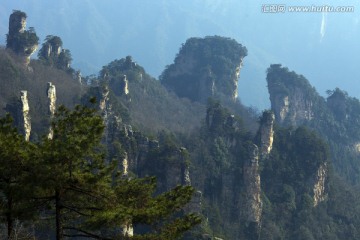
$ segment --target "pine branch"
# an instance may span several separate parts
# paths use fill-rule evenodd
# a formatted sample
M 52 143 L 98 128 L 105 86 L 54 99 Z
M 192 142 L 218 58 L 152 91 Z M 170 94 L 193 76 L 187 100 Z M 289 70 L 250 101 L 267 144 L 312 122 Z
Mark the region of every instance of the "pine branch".
M 74 230 L 82 233 L 84 234 L 64 234 L 64 236 L 69 237 L 88 237 L 96 239 L 107 240 L 114 240 L 110 238 L 105 238 L 101 236 L 97 235 L 94 234 L 78 228 L 72 227 L 65 227 L 62 229 L 67 230 Z

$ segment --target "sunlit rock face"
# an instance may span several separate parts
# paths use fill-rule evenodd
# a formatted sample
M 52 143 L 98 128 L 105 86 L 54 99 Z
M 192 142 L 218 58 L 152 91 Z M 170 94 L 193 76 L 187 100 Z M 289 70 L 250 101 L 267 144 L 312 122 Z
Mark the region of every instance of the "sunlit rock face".
M 312 108 L 313 104 L 311 100 L 307 99 L 305 95 L 301 91 L 301 89 L 296 89 L 289 95 L 276 95 L 276 93 L 270 92 L 271 107 L 275 114 L 275 119 L 276 117 L 278 123 L 282 124 L 285 123 L 291 125 L 299 125 L 305 122 L 305 121 L 309 121 L 313 119 L 314 113 Z
M 128 224 L 126 224 L 122 226 L 122 232 L 123 236 L 128 237 L 133 237 L 134 233 L 134 229 L 132 224 L 130 223 Z
M 315 178 L 315 183 L 313 189 L 314 194 L 313 199 L 314 205 L 315 207 L 320 203 L 326 199 L 325 183 L 326 181 L 328 171 L 326 162 L 325 164 L 324 162 L 323 164 L 321 164 L 317 171 Z
M 263 113 L 263 114 L 260 127 L 260 153 L 261 159 L 266 159 L 269 155 L 272 149 L 274 138 L 274 125 L 275 117 L 274 113 L 270 111 L 267 111 Z
M 23 128 L 23 133 L 26 141 L 29 141 L 31 132 L 31 120 L 29 112 L 30 108 L 29 109 L 28 95 L 27 91 L 21 91 L 21 108 L 22 118 L 21 120 Z
M 214 37 L 196 38 L 191 38 L 187 40 L 176 57 L 173 64 L 167 67 L 160 78 L 163 85 L 171 91 L 175 92 L 178 96 L 188 98 L 194 101 L 206 102 L 209 97 L 216 97 L 220 96 L 235 101 L 238 96 L 238 79 L 240 75 L 240 71 L 244 58 L 247 54 L 246 48 L 232 39 L 215 36 Z
M 354 151 L 358 154 L 360 154 L 360 142 L 358 142 L 354 144 Z
M 47 93 L 49 107 L 49 111 L 50 117 L 51 119 L 54 115 L 56 110 L 56 89 L 55 85 L 54 85 L 50 82 L 48 82 Z M 50 127 L 48 135 L 48 138 L 51 139 L 53 138 L 53 130 L 51 126 Z
M 243 65 L 243 58 L 241 58 L 240 61 L 240 63 L 238 67 L 236 67 L 235 73 L 235 77 L 233 78 L 234 82 L 233 81 L 234 86 L 233 93 L 231 98 L 235 101 L 238 97 L 238 80 L 240 76 L 240 71 Z

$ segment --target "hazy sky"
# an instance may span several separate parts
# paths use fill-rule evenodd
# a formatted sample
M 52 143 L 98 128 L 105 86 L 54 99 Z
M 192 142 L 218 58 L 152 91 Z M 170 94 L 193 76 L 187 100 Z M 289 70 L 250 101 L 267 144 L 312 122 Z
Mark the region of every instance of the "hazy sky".
M 85 74 L 96 73 L 110 61 L 130 55 L 152 75 L 157 78 L 167 64 L 171 64 L 182 43 L 189 37 L 201 37 L 209 35 L 219 35 L 233 38 L 248 48 L 248 56 L 244 60 L 244 66 L 240 75 L 239 88 L 239 96 L 243 103 L 249 106 L 256 106 L 262 109 L 270 106 L 265 81 L 267 67 L 273 63 L 280 63 L 305 76 L 316 88 L 322 96 L 327 89 L 339 87 L 345 90 L 352 96 L 360 98 L 360 2 L 351 0 L 344 1 L 338 0 L 327 1 L 315 0 L 285 0 L 281 1 L 265 0 L 112 0 L 0 0 L 0 44 L 5 44 L 5 35 L 8 29 L 8 18 L 14 8 L 27 12 L 28 18 L 28 27 L 33 26 L 42 41 L 46 35 L 57 35 L 61 37 L 65 48 L 69 48 L 74 58 L 73 67 L 81 69 Z M 327 6 L 335 7 L 342 6 L 353 6 L 355 11 L 350 13 L 318 12 L 307 12 L 289 13 L 289 6 L 312 6 L 316 7 Z M 263 10 L 269 10 L 269 4 L 284 4 L 285 9 L 284 13 L 264 13 Z

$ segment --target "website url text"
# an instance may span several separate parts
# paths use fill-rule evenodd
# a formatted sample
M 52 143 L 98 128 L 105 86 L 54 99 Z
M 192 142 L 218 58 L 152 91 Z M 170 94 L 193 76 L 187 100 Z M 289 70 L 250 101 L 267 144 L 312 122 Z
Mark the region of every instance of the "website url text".
M 288 6 L 284 4 L 265 4 L 261 6 L 261 11 L 264 13 L 283 13 L 287 12 L 294 13 L 350 13 L 355 11 L 355 7 L 353 6 L 336 6 L 322 5 L 300 6 Z

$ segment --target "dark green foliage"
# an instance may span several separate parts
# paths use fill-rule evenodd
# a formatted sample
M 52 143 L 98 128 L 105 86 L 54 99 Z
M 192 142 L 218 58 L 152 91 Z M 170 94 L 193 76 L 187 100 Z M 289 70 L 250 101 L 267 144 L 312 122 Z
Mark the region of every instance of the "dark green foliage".
M 275 190 L 281 185 L 286 184 L 286 188 L 282 191 L 289 192 L 284 195 L 289 195 L 292 190 L 296 192 L 306 192 L 311 194 L 311 185 L 308 184 L 309 180 L 316 175 L 316 172 L 320 165 L 325 163 L 329 159 L 329 155 L 327 145 L 313 132 L 303 127 L 296 129 L 278 129 L 274 137 L 274 146 L 269 160 L 265 161 L 262 174 L 263 178 L 264 189 L 271 189 Z
M 315 88 L 312 87 L 307 79 L 303 75 L 299 75 L 293 71 L 291 71 L 286 67 L 284 67 L 280 64 L 271 64 L 267 71 L 267 80 L 269 92 L 274 92 L 280 94 L 286 95 L 290 93 L 290 89 L 298 88 L 307 94 L 313 95 L 317 95 Z
M 13 10 L 12 16 L 13 15 L 17 18 L 25 18 L 26 19 L 27 18 L 27 14 L 26 13 L 19 10 Z
M 328 195 L 327 200 L 314 207 L 313 192 L 313 183 L 316 169 L 329 158 L 329 152 L 325 143 L 311 131 L 303 127 L 296 129 L 276 129 L 274 147 L 269 159 L 265 161 L 261 176 L 262 182 L 262 188 L 266 196 L 262 197 L 264 203 L 261 235 L 261 239 L 357 239 L 359 233 L 352 228 L 360 223 L 356 216 L 359 211 L 358 205 L 354 199 L 358 192 L 354 189 L 351 190 L 346 184 L 335 175 L 331 167 L 328 169 L 327 174 L 325 190 Z
M 102 118 L 95 114 L 95 110 L 89 108 L 78 106 L 72 112 L 61 105 L 56 113 L 52 124 L 53 134 L 53 139 L 44 139 L 40 146 L 41 150 L 41 165 L 39 179 L 42 184 L 40 188 L 41 198 L 48 199 L 49 205 L 54 212 L 57 239 L 63 239 L 64 236 L 70 236 L 73 234 L 68 230 L 73 230 L 74 226 L 80 225 L 77 223 L 87 216 L 91 216 L 94 212 L 101 210 L 103 206 L 105 196 L 111 197 L 110 192 L 110 169 L 104 166 L 104 157 L 99 148 L 100 142 L 104 128 Z M 79 231 L 82 231 L 81 227 L 78 227 Z
M 90 228 L 97 228 L 106 226 L 109 229 L 115 229 L 126 223 L 133 223 L 135 228 L 139 225 L 140 229 L 140 233 L 135 235 L 132 239 L 165 239 L 178 239 L 183 233 L 191 228 L 195 225 L 200 223 L 200 218 L 194 214 L 184 214 L 183 208 L 191 199 L 194 189 L 189 186 L 178 186 L 167 192 L 154 196 L 156 188 L 156 180 L 153 178 L 133 179 L 119 179 L 114 187 L 115 198 L 110 206 L 106 211 L 94 216 L 89 223 Z M 114 234 L 113 230 L 108 232 L 110 238 L 122 237 Z M 146 229 L 144 226 L 148 226 Z
M 31 185 L 32 165 L 31 161 L 36 149 L 34 145 L 25 141 L 23 136 L 19 134 L 13 126 L 13 122 L 11 117 L 8 115 L 4 118 L 0 119 L 0 197 L 0 219 L 1 223 L 5 223 L 7 227 L 7 231 L 4 231 L 9 239 L 15 236 L 16 226 L 16 221 L 21 221 L 31 219 L 34 214 L 35 203 L 31 201 L 33 196 L 33 186 Z M 0 233 L 0 237 L 5 238 L 5 233 L 2 237 Z

